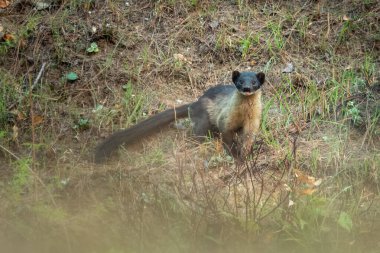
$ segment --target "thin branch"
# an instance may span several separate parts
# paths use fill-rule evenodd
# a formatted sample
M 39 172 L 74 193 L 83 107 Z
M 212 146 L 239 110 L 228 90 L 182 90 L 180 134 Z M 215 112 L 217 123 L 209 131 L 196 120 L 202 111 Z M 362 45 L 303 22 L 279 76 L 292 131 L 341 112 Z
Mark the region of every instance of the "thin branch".
M 39 72 L 31 88 L 31 90 L 35 89 L 36 88 L 38 83 L 41 78 L 42 75 L 45 69 L 46 63 L 47 62 L 43 62 Z

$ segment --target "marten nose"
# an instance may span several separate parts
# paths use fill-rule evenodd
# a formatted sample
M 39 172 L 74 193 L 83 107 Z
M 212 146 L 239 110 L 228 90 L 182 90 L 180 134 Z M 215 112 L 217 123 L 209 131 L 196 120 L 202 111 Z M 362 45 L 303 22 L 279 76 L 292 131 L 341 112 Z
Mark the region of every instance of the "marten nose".
M 250 92 L 252 90 L 249 88 L 245 87 L 244 89 L 243 87 L 243 92 Z

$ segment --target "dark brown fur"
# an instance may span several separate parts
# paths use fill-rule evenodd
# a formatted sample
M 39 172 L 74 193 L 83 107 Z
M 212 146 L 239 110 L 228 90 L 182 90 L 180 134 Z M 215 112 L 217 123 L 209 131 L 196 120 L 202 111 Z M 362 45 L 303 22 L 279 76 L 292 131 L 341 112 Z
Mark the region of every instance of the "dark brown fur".
M 121 130 L 115 133 L 114 133 L 103 142 L 97 146 L 95 153 L 95 163 L 101 163 L 108 157 L 121 145 L 124 143 L 132 143 L 156 132 L 167 125 L 172 122 L 177 118 L 183 118 L 188 116 L 188 110 L 189 104 L 187 104 L 174 109 L 170 109 L 155 115 L 127 129 Z
M 125 130 L 122 130 L 113 134 L 97 147 L 95 154 L 95 161 L 99 163 L 103 161 L 116 149 L 123 143 L 132 143 L 156 132 L 177 118 L 183 118 L 189 116 L 194 124 L 193 131 L 194 135 L 202 138 L 206 136 L 210 133 L 220 133 L 226 148 L 231 154 L 240 159 L 244 159 L 251 147 L 260 125 L 262 108 L 261 101 L 261 92 L 260 88 L 266 79 L 264 73 L 242 72 L 234 71 L 232 77 L 234 85 L 219 85 L 211 88 L 204 93 L 196 102 L 165 111 L 145 120 Z

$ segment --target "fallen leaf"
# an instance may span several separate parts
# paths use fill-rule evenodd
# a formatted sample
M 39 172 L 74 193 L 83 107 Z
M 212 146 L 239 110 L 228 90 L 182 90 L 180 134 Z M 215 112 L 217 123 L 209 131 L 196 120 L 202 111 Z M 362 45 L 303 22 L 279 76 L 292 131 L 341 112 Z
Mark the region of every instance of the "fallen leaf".
M 308 189 L 304 189 L 299 191 L 301 195 L 311 195 L 318 189 L 314 188 L 306 188 Z
M 286 184 L 283 185 L 285 190 L 290 192 L 293 190 Z
M 3 35 L 3 40 L 7 42 L 14 41 L 14 36 L 11 34 L 7 33 Z
M 17 112 L 17 118 L 19 121 L 24 120 L 25 120 L 26 117 L 25 116 L 22 112 L 18 111 Z
M 15 109 L 11 111 L 12 114 L 17 117 L 17 121 L 21 121 L 26 119 L 26 118 L 23 112 L 20 111 L 16 109 Z
M 322 183 L 322 179 L 319 179 L 314 182 L 314 186 L 318 186 Z
M 297 123 L 295 121 L 289 128 L 289 133 L 294 134 L 302 132 L 302 131 L 308 127 L 308 125 L 305 121 L 301 121 Z
M 173 58 L 178 61 L 179 61 L 191 64 L 191 60 L 190 62 L 184 55 L 180 54 L 173 54 Z
M 346 15 L 344 15 L 343 18 L 344 21 L 349 21 L 352 19 L 350 18 Z
M 12 137 L 13 141 L 16 141 L 18 138 L 19 133 L 19 129 L 15 124 L 12 128 L 13 134 L 12 132 Z
M 220 139 L 217 139 L 215 142 L 215 149 L 217 154 L 222 154 L 224 150 L 223 143 Z
M 0 0 L 0 8 L 5 8 L 9 6 L 10 2 L 9 0 Z
M 42 123 L 44 118 L 42 117 L 44 116 L 37 115 L 33 115 L 32 118 L 32 126 L 35 126 Z
M 298 182 L 304 183 L 307 184 L 312 185 L 314 184 L 315 178 L 307 175 L 303 172 L 297 169 L 294 169 L 294 172 Z

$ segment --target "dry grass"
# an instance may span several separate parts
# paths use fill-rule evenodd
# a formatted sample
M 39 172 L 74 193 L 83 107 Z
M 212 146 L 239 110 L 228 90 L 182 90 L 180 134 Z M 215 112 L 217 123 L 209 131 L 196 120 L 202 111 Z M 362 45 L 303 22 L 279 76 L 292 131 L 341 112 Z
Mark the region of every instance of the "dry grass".
M 0 252 L 245 252 L 259 251 L 269 252 L 377 252 L 380 222 L 379 92 L 380 6 L 376 1 L 257 1 L 90 1 L 74 0 L 52 1 L 48 8 L 37 11 L 33 0 L 14 1 L 7 9 L 0 9 L 0 33 L 12 35 L 12 39 L 0 42 Z M 126 127 L 165 108 L 194 100 L 213 84 L 230 82 L 230 72 L 235 69 L 265 71 L 268 80 L 264 89 L 264 115 L 261 134 L 248 163 L 237 167 L 225 153 L 216 139 L 201 144 L 192 142 L 185 130 L 168 129 L 137 144 L 123 148 L 111 163 L 98 166 L 91 163 L 92 152 L 98 142 L 115 130 Z M 80 79 L 70 83 L 63 77 L 70 72 L 76 72 Z M 85 51 L 95 41 L 100 50 L 96 54 Z M 296 70 L 289 74 L 281 72 L 290 61 Z M 319 179 L 323 180 L 320 186 L 309 186 Z

